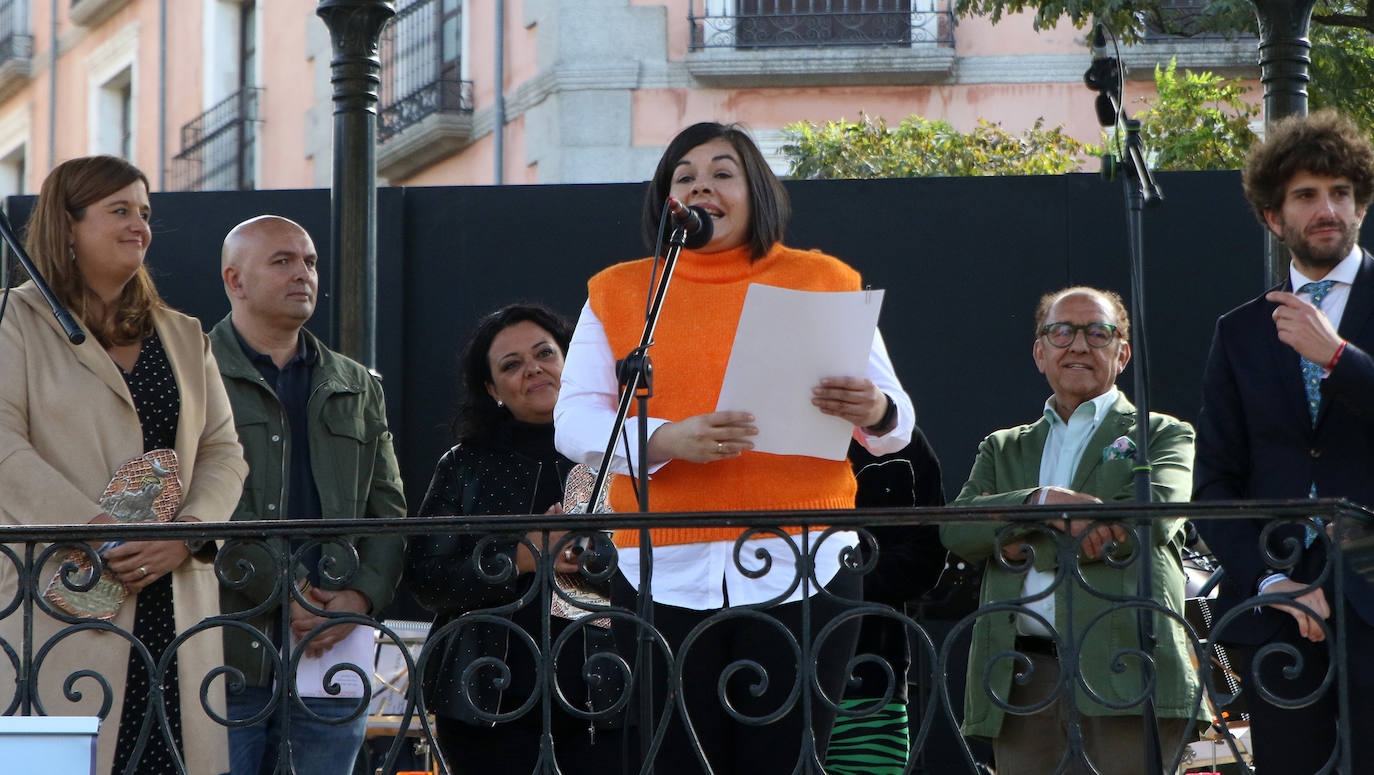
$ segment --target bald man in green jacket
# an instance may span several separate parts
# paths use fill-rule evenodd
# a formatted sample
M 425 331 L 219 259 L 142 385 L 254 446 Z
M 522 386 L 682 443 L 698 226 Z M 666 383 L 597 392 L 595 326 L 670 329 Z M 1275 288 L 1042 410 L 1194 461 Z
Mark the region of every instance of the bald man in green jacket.
M 1111 668 L 1122 650 L 1140 648 L 1137 612 L 1101 597 L 1135 597 L 1142 555 L 1151 565 L 1156 602 L 1181 617 L 1185 581 L 1181 563 L 1182 518 L 1156 521 L 1146 554 L 1131 556 L 1134 535 L 1119 525 L 1057 520 L 1013 527 L 998 538 L 1008 523 L 951 523 L 941 527 L 941 539 L 951 551 L 972 562 L 987 560 L 980 601 L 983 606 L 1039 596 L 1018 607 L 981 613 L 973 628 L 962 732 L 993 740 L 998 775 L 1049 775 L 1067 754 L 1068 727 L 1075 719 L 1082 729 L 1085 752 L 1098 771 L 1117 775 L 1146 774 L 1140 659 L 1123 655 L 1124 671 Z M 1134 499 L 1133 464 L 1136 409 L 1114 385 L 1130 357 L 1128 317 L 1118 294 L 1079 286 L 1045 295 L 1037 310 L 1033 358 L 1053 391 L 1038 422 L 994 432 L 981 443 L 969 479 L 952 505 L 987 506 L 1121 502 Z M 1201 712 L 1199 686 L 1184 628 L 1165 614 L 1156 614 L 1154 702 L 1166 770 L 1183 740 L 1191 740 L 1192 718 Z M 1190 496 L 1194 438 L 1192 426 L 1171 416 L 1150 414 L 1150 455 L 1154 501 L 1185 501 Z M 1082 677 L 1058 688 L 1057 699 L 1033 713 L 1008 713 L 988 696 L 1016 707 L 1035 706 L 1055 692 L 1061 670 Z M 1014 650 L 1026 656 L 1033 667 L 1026 685 L 1014 683 L 1015 659 L 995 656 Z M 1071 567 L 1060 570 L 1059 541 L 1068 539 L 1084 581 L 1078 582 Z M 1114 549 L 1117 560 L 1132 559 L 1124 568 L 1104 562 L 1104 552 Z M 1078 665 L 1065 664 L 1071 637 Z M 1081 760 L 1070 763 L 1068 772 L 1088 771 Z

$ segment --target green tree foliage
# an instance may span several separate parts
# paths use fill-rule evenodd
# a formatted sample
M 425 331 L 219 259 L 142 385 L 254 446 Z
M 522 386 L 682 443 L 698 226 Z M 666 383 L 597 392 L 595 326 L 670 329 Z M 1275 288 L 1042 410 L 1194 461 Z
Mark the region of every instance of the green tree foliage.
M 861 114 L 859 122 L 833 121 L 822 125 L 800 122 L 784 127 L 785 143 L 781 149 L 791 163 L 790 174 L 798 179 L 1056 174 L 1081 170 L 1082 159 L 1098 150 L 1066 135 L 1061 127 L 1045 130 L 1042 118 L 1030 129 L 1017 136 L 981 118 L 975 130 L 964 134 L 947 123 L 910 115 L 893 130 L 882 117 L 872 118 Z
M 1149 154 L 1152 167 L 1159 170 L 1215 170 L 1240 168 L 1247 150 L 1257 138 L 1248 124 L 1260 115 L 1260 109 L 1247 102 L 1244 97 L 1248 89 L 1238 81 L 1228 80 L 1211 73 L 1177 72 L 1176 63 L 1172 60 L 1167 68 L 1155 68 L 1156 95 L 1141 98 L 1146 107 L 1134 115 L 1142 124 L 1142 139 Z
M 995 23 L 1008 13 L 1032 12 L 1034 29 L 1045 29 L 1066 20 L 1079 29 L 1094 21 L 1104 22 L 1126 42 L 1139 42 L 1149 29 L 1165 34 L 1186 36 L 1207 33 L 1255 33 L 1257 26 L 1254 4 L 1249 0 L 1216 0 L 1198 5 L 1184 5 L 1164 0 L 955 0 L 955 13 L 961 16 L 987 16 Z M 1316 27 L 1361 29 L 1374 33 L 1374 0 L 1362 2 L 1318 2 L 1312 18 Z
M 1081 29 L 1093 21 L 1105 22 L 1126 43 L 1142 41 L 1147 29 L 1166 34 L 1188 36 L 1207 33 L 1229 35 L 1257 33 L 1255 6 L 1250 0 L 1218 0 L 1188 7 L 1162 0 L 1051 0 L 1039 2 L 1028 0 L 954 0 L 956 14 L 988 16 L 995 22 L 1007 13 L 1033 12 L 1035 29 L 1051 27 L 1065 19 Z M 1311 108 L 1332 107 L 1353 119 L 1374 137 L 1374 37 L 1374 0 L 1362 2 L 1318 2 L 1312 18 L 1312 81 L 1309 91 Z
M 1038 30 L 1053 27 L 1064 19 L 1080 29 L 1095 21 L 1106 23 L 1124 42 L 1140 42 L 1148 29 L 1182 35 L 1221 31 L 1250 31 L 1256 26 L 1253 6 L 1246 0 L 1220 0 L 1206 3 L 1199 7 L 1184 7 L 1161 0 L 1063 0 L 955 0 L 955 13 L 961 16 L 987 16 L 996 24 L 1004 14 L 1027 12 L 1034 13 L 1033 26 Z
M 1374 35 L 1362 28 L 1314 25 L 1311 36 L 1312 50 L 1311 82 L 1309 86 L 1309 109 L 1314 110 L 1331 107 L 1350 117 L 1370 135 L 1374 137 Z

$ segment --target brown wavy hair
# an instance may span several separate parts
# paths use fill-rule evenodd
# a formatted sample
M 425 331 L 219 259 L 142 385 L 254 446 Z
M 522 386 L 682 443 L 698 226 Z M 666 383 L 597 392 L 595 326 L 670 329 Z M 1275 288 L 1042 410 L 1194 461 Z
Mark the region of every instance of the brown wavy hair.
M 105 347 L 130 344 L 148 337 L 153 333 L 153 309 L 165 307 L 145 266 L 141 265 L 124 288 L 114 308 L 102 319 L 95 316 L 94 294 L 87 285 L 75 261 L 71 260 L 72 223 L 83 220 L 90 205 L 136 182 L 141 182 L 150 190 L 146 175 L 127 161 L 114 156 L 100 155 L 72 159 L 55 167 L 45 179 L 25 230 L 25 248 L 57 297 L 67 306 L 89 332 Z
M 1353 122 L 1332 109 L 1324 109 L 1307 116 L 1291 116 L 1281 119 L 1268 129 L 1266 139 L 1252 147 L 1247 156 L 1242 173 L 1244 193 L 1260 223 L 1268 228 L 1264 213 L 1282 209 L 1288 183 L 1298 171 L 1329 178 L 1342 177 L 1352 181 L 1356 208 L 1364 208 L 1374 197 L 1374 146 Z

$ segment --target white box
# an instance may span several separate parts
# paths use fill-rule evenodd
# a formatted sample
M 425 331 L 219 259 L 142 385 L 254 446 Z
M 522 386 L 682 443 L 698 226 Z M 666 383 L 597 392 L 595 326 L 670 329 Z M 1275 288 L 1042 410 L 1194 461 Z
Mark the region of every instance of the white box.
M 0 716 L 0 761 L 4 761 L 6 772 L 46 772 L 78 775 L 82 773 L 96 774 L 96 747 L 100 721 L 97 717 L 29 716 Z

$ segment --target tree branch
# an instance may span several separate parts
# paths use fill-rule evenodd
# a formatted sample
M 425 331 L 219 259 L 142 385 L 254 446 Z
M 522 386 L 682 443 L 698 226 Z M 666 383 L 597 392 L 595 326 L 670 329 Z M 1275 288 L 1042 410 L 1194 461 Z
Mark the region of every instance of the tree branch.
M 1327 25 L 1363 29 L 1374 33 L 1374 2 L 1366 2 L 1364 15 L 1344 14 L 1316 14 L 1312 15 L 1312 21 Z

